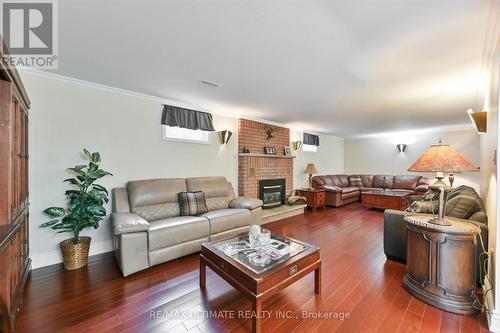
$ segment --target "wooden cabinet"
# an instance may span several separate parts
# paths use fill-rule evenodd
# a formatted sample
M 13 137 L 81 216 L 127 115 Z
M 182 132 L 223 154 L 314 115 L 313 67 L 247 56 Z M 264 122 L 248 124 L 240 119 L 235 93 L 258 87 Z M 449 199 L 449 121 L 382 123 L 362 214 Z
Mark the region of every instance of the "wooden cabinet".
M 298 191 L 300 196 L 304 196 L 306 198 L 307 202 L 307 207 L 312 209 L 314 211 L 318 208 L 324 208 L 325 206 L 325 190 L 319 189 L 299 189 Z
M 29 101 L 16 69 L 6 68 L 0 62 L 0 158 L 2 165 L 0 169 L 0 238 L 0 327 L 2 333 L 13 331 L 15 318 L 22 301 L 23 289 L 31 267 L 31 262 L 29 258 L 29 229 L 28 156 L 28 115 Z
M 422 214 L 410 214 L 405 217 L 407 224 L 407 264 L 403 284 L 410 293 L 428 304 L 446 311 L 461 314 L 474 314 L 479 311 L 472 305 L 475 298 L 476 284 L 475 273 L 476 267 L 475 258 L 476 238 L 480 231 L 478 227 L 464 220 L 446 218 L 452 222 L 452 226 L 444 226 L 432 224 L 428 222 L 433 216 Z

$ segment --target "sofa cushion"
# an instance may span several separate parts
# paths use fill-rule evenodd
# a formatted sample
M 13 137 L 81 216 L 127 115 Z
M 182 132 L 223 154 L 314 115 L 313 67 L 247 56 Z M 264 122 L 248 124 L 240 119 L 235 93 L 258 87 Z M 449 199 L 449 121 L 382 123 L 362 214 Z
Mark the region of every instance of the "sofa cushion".
M 230 209 L 231 208 L 242 208 L 252 210 L 263 206 L 263 201 L 259 199 L 246 197 L 237 197 L 239 198 L 234 198 L 229 204 Z
M 373 183 L 372 187 L 377 188 L 383 188 L 384 184 L 385 176 L 381 175 L 375 175 L 373 178 Z
M 447 199 L 449 200 L 459 195 L 475 196 L 476 197 L 478 196 L 477 192 L 471 187 L 464 185 L 462 185 L 458 187 L 451 190 L 447 195 Z
M 330 177 L 333 183 L 333 185 L 340 187 L 344 187 L 342 185 L 342 182 L 340 178 L 339 179 L 339 175 L 331 175 Z
M 342 190 L 343 195 L 345 193 L 359 192 L 360 191 L 358 187 L 346 187 L 342 188 Z
M 147 180 L 129 181 L 127 184 L 127 188 L 130 206 L 133 207 L 159 204 L 164 203 L 170 203 L 178 201 L 177 195 L 179 192 L 183 192 L 187 190 L 185 180 L 181 178 L 174 178 L 170 179 L 153 179 Z
M 372 175 L 361 175 L 362 182 L 362 186 L 364 187 L 371 188 L 373 187 L 373 182 L 374 176 Z
M 222 209 L 218 210 L 210 211 L 200 216 L 207 218 L 210 224 L 210 233 L 211 235 L 232 229 L 241 227 L 249 225 L 250 221 L 251 214 L 248 209 Z
M 228 209 L 230 201 L 234 198 L 232 191 L 229 190 L 230 182 L 229 184 L 225 177 L 197 177 L 193 178 L 186 178 L 187 191 L 191 192 L 198 191 L 203 191 L 205 195 L 207 207 L 209 211 L 223 209 Z
M 384 176 L 384 186 L 383 184 L 384 189 L 392 189 L 394 184 L 394 176 Z
M 358 187 L 363 186 L 363 185 L 362 181 L 361 176 L 353 175 L 351 176 L 349 176 L 349 180 L 350 186 L 354 186 Z
M 341 199 L 344 200 L 346 199 L 358 197 L 359 199 L 360 193 L 359 191 L 354 191 L 352 192 L 344 193 L 344 191 L 341 195 Z
M 139 215 L 148 221 L 153 221 L 170 217 L 179 216 L 180 210 L 179 208 L 177 194 L 186 190 L 186 184 L 184 179 L 180 178 L 173 178 L 171 179 L 158 179 L 131 181 L 127 183 L 127 189 L 130 207 L 130 211 Z
M 209 222 L 206 218 L 193 216 L 179 216 L 155 221 L 150 223 L 148 234 L 149 251 L 151 251 L 174 245 L 183 243 L 209 236 Z
M 349 187 L 350 185 L 349 180 L 349 176 L 347 175 L 338 175 L 338 179 L 339 179 L 341 185 L 339 186 L 344 187 Z
M 368 191 L 378 191 L 382 190 L 380 188 L 368 187 L 361 187 L 359 188 L 361 192 Z
M 417 186 L 418 182 L 421 177 L 420 176 L 404 175 L 394 176 L 394 184 L 393 188 L 395 189 L 399 189 L 414 190 Z
M 482 203 L 479 197 L 466 195 L 460 195 L 447 200 L 445 208 L 445 216 L 455 217 L 462 219 L 469 219 L 471 216 L 482 208 Z
M 178 197 L 180 209 L 180 216 L 193 216 L 203 214 L 209 211 L 206 204 L 205 195 L 203 191 L 197 191 L 195 192 L 182 192 L 178 193 Z

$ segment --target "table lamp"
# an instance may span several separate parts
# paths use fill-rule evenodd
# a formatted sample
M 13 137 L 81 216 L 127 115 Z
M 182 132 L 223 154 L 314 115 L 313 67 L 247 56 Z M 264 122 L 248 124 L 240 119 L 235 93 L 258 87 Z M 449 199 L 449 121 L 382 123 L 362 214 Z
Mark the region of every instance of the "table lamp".
M 305 170 L 304 169 L 304 174 L 309 174 L 309 188 L 312 188 L 312 175 L 318 173 L 317 169 L 315 167 L 314 163 L 308 163 Z
M 461 172 L 473 172 L 478 171 L 478 168 L 471 163 L 462 155 L 450 145 L 442 143 L 440 139 L 438 144 L 431 145 L 408 169 L 408 171 L 417 172 L 436 172 L 436 182 L 429 187 L 432 189 L 440 190 L 438 216 L 430 221 L 430 223 L 441 225 L 452 225 L 444 216 L 444 192 L 451 190 L 451 186 L 447 185 L 443 180 L 444 176 L 444 172 L 452 173 Z

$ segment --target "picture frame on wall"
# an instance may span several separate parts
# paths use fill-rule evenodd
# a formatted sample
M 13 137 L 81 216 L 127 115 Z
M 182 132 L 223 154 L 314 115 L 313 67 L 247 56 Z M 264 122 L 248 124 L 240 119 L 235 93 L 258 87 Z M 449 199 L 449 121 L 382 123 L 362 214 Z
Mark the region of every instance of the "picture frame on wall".
M 284 146 L 284 155 L 286 156 L 290 156 L 292 155 L 291 148 L 290 146 Z
M 276 151 L 275 147 L 269 146 L 265 146 L 264 149 L 264 153 L 270 155 L 276 155 Z

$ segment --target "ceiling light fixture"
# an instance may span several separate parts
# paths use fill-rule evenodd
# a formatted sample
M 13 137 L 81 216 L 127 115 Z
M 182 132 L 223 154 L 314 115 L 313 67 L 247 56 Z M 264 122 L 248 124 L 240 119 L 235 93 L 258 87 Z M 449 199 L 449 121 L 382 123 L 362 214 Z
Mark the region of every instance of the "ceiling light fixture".
M 203 80 L 200 81 L 200 82 L 207 85 L 217 88 L 219 87 L 219 85 L 215 83 L 209 81 Z

